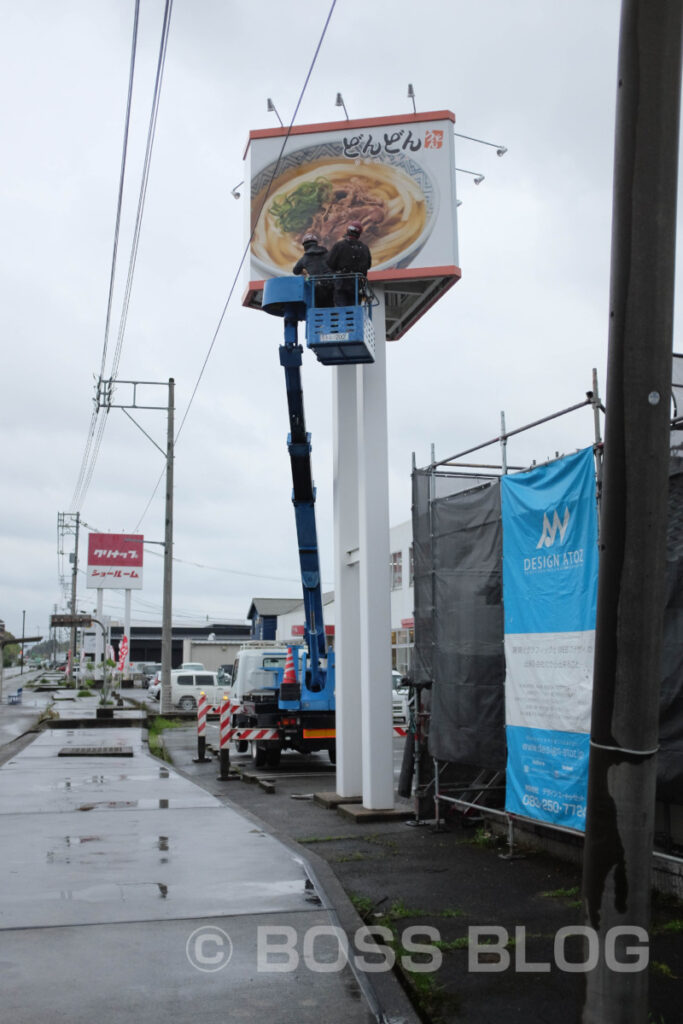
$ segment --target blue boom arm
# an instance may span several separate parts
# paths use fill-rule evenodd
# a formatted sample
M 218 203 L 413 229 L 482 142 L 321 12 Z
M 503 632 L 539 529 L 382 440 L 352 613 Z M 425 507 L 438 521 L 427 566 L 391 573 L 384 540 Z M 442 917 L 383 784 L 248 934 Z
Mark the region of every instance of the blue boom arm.
M 326 686 L 320 660 L 327 657 L 315 509 L 315 489 L 312 476 L 310 435 L 306 431 L 301 372 L 303 348 L 298 344 L 297 329 L 298 321 L 305 318 L 310 285 L 299 278 L 280 278 L 265 282 L 263 309 L 284 318 L 284 345 L 279 347 L 280 361 L 285 374 L 290 431 L 288 440 L 293 486 L 292 500 L 294 506 L 305 614 L 305 628 L 308 651 L 310 676 L 307 685 L 310 690 L 319 691 Z

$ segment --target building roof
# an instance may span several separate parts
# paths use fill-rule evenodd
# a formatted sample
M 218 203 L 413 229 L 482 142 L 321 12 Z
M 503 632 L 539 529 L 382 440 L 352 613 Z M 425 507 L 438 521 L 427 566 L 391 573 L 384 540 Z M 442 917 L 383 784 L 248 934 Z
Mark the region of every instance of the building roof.
M 252 619 L 257 616 L 275 616 L 285 614 L 293 610 L 304 602 L 300 596 L 296 598 L 253 598 L 247 616 L 248 619 Z

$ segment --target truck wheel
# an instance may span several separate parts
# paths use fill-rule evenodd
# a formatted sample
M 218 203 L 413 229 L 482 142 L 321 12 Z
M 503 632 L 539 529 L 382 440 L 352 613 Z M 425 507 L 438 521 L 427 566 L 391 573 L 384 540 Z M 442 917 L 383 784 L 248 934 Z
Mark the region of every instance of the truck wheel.
M 194 698 L 190 696 L 183 696 L 179 702 L 179 708 L 183 711 L 189 712 L 195 710 L 196 706 L 196 703 Z
M 255 768 L 260 768 L 265 766 L 267 757 L 266 748 L 261 744 L 253 742 L 251 745 L 252 762 Z
M 328 748 L 328 753 L 329 759 L 332 765 L 336 765 L 336 742 L 332 742 Z
M 266 764 L 271 768 L 275 768 L 279 765 L 281 757 L 281 749 L 276 746 L 266 748 Z
M 247 753 L 249 748 L 249 742 L 245 740 L 235 740 L 234 743 L 236 753 L 241 754 Z

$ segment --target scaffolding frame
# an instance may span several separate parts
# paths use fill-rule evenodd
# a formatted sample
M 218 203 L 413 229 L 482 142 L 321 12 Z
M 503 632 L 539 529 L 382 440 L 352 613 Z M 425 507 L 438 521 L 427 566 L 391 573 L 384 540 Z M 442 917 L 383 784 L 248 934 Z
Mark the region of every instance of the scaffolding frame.
M 597 370 L 592 370 L 592 386 L 582 401 L 512 430 L 506 430 L 505 414 L 501 411 L 501 433 L 495 437 L 441 460 L 436 461 L 433 445 L 431 456 L 433 461 L 425 468 L 429 475 L 428 507 L 430 538 L 434 539 L 433 506 L 437 498 L 437 478 L 460 478 L 471 482 L 471 486 L 463 487 L 462 491 L 475 489 L 478 481 L 498 479 L 512 471 L 526 471 L 535 467 L 536 461 L 530 466 L 510 466 L 507 460 L 507 439 L 589 406 L 593 411 L 593 447 L 596 470 L 596 497 L 599 508 L 602 482 L 602 439 L 600 413 L 606 413 L 599 395 Z M 514 857 L 514 821 L 575 836 L 582 836 L 581 832 L 524 816 L 514 815 L 503 809 L 485 803 L 487 796 L 506 788 L 498 784 L 505 773 L 499 769 L 479 767 L 477 774 L 468 784 L 452 786 L 442 782 L 442 776 L 447 766 L 456 762 L 442 761 L 433 757 L 433 779 L 418 793 L 420 779 L 417 767 L 420 761 L 421 745 L 428 734 L 429 712 L 420 711 L 421 722 L 413 736 L 416 771 L 415 820 L 412 824 L 424 824 L 419 814 L 420 800 L 433 788 L 434 813 L 436 830 L 443 829 L 445 821 L 441 814 L 441 804 L 450 805 L 467 815 L 474 811 L 501 818 L 507 825 L 508 851 L 504 858 Z M 458 461 L 495 444 L 500 445 L 501 465 Z M 417 466 L 413 454 L 413 470 Z M 436 584 L 432 573 L 432 588 Z M 433 593 L 432 608 L 436 604 Z M 470 472 L 476 470 L 487 472 Z

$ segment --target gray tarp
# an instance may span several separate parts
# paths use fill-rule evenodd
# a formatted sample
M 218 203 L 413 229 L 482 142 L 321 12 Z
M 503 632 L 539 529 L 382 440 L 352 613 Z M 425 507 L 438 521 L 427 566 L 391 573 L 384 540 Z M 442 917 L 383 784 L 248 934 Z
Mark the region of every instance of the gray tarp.
M 432 680 L 429 752 L 440 760 L 499 769 L 505 767 L 504 712 L 504 675 L 502 589 L 502 548 L 499 481 L 480 483 L 470 477 L 466 484 L 473 489 L 429 500 L 429 488 L 434 486 L 434 476 L 427 471 L 414 471 L 413 480 L 415 622 L 416 638 L 414 668 L 415 681 Z M 437 480 L 441 493 L 449 488 L 449 477 Z M 450 479 L 453 490 L 463 486 L 462 480 Z
M 429 750 L 439 760 L 488 768 L 505 768 L 503 619 L 502 598 L 502 542 L 498 480 L 436 474 L 427 469 L 413 472 L 413 510 L 415 621 L 414 677 L 417 682 L 432 680 Z M 683 458 L 675 458 L 671 465 L 667 551 L 667 602 L 664 615 L 657 795 L 665 803 L 683 804 Z

